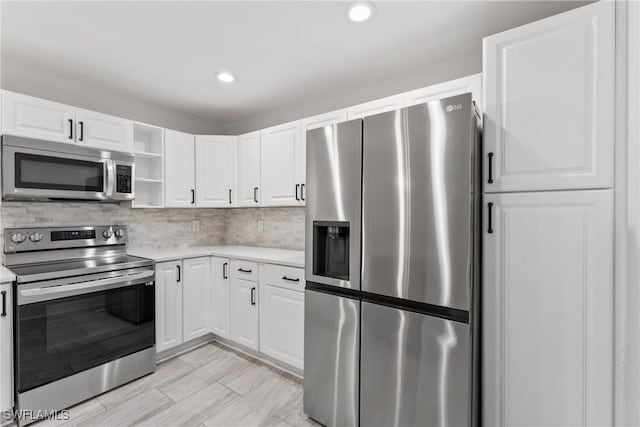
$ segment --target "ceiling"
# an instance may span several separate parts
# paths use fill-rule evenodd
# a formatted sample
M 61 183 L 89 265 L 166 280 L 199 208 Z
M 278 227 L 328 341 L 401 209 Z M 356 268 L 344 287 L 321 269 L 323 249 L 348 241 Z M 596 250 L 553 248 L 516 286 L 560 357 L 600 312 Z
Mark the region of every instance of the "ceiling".
M 330 99 L 336 94 L 354 94 L 349 100 L 356 103 L 382 95 L 387 81 L 403 82 L 405 75 L 428 74 L 430 65 L 471 54 L 478 71 L 482 37 L 579 6 L 583 2 L 535 1 L 406 2 L 402 1 L 375 2 L 378 11 L 370 21 L 356 25 L 345 18 L 345 2 L 202 1 L 198 2 L 12 2 L 2 1 L 1 20 L 3 88 L 21 75 L 35 74 L 44 82 L 56 75 L 55 86 L 64 91 L 66 86 L 82 87 L 82 96 L 89 98 L 113 91 L 167 109 L 218 123 L 233 124 L 277 110 L 290 119 L 300 118 L 299 112 L 312 112 L 311 100 L 325 100 L 316 105 L 342 107 Z M 234 84 L 224 84 L 216 80 L 215 72 L 228 69 L 238 77 Z M 5 75 L 5 67 L 13 71 Z

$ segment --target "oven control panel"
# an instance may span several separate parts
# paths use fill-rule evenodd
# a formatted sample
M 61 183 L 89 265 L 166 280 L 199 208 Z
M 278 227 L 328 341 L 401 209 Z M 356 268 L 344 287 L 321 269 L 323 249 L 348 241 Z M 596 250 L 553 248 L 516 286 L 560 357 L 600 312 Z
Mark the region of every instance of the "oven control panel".
M 5 244 L 5 253 L 10 253 L 80 247 L 85 247 L 126 244 L 128 236 L 127 225 L 109 225 L 107 226 L 50 227 L 46 228 L 9 228 L 4 230 Z

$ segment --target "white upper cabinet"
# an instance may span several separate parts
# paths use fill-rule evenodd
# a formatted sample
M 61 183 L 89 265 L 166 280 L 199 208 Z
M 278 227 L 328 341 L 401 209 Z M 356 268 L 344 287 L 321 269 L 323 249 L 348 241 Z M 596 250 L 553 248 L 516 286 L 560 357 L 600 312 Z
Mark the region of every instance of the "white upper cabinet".
M 300 153 L 302 142 L 300 121 L 293 122 L 261 130 L 261 160 L 260 164 L 261 174 L 261 206 L 298 206 L 302 203 L 300 195 L 301 189 Z
M 237 169 L 237 196 L 236 201 L 238 206 L 247 206 L 254 207 L 259 205 L 261 199 L 260 190 L 260 149 L 261 145 L 260 140 L 260 132 L 258 131 L 238 136 L 237 142 L 238 146 L 237 150 L 238 154 Z
M 614 106 L 614 2 L 601 1 L 485 38 L 483 43 L 484 71 L 484 189 L 488 192 L 563 189 L 607 188 L 613 185 Z
M 156 264 L 155 277 L 156 284 L 155 289 L 156 332 L 156 351 L 161 352 L 179 345 L 183 343 L 183 299 L 181 261 L 170 261 Z
M 466 93 L 472 93 L 472 97 L 479 109 L 482 107 L 482 74 L 477 74 L 468 76 L 408 92 L 404 94 L 404 106 L 410 106 Z
M 599 426 L 612 425 L 613 343 L 613 190 L 590 191 L 511 193 L 486 195 L 484 199 L 483 232 L 484 251 L 483 310 L 483 394 L 483 426 Z
M 236 171 L 236 136 L 196 136 L 196 154 L 195 158 L 196 182 L 196 207 L 234 207 Z
M 189 134 L 184 133 L 171 130 L 165 130 L 165 207 L 195 207 L 195 174 L 194 170 L 195 154 L 195 149 L 194 136 Z
M 347 108 L 347 116 L 349 120 L 366 117 L 372 115 L 399 109 L 404 107 L 404 94 L 400 94 L 368 102 Z
M 211 285 L 211 265 L 209 256 L 196 258 L 186 259 L 183 262 L 183 329 L 183 340 L 186 342 L 190 340 L 208 334 L 210 327 L 209 315 L 212 286 Z
M 211 331 L 218 336 L 228 339 L 230 338 L 229 333 L 229 259 L 213 257 L 211 258 L 212 272 L 212 288 L 209 313 L 210 315 Z
M 75 143 L 75 107 L 8 91 L 2 91 L 2 133 L 12 135 L 58 142 Z
M 76 108 L 76 126 L 75 135 L 77 144 L 84 145 L 109 150 L 127 152 L 133 152 L 133 123 L 128 120 L 92 111 Z

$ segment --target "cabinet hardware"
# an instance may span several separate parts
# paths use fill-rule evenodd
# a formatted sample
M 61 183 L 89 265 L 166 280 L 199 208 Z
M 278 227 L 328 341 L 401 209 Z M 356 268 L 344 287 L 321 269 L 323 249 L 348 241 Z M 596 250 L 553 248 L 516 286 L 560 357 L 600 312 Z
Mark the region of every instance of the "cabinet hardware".
M 79 121 L 80 128 L 79 141 L 83 141 L 84 133 L 84 123 L 83 121 Z
M 300 184 L 296 184 L 295 187 L 295 197 L 298 202 L 300 200 L 299 195 Z
M 1 292 L 2 298 L 2 312 L 0 315 L 2 317 L 6 317 L 7 313 L 6 308 L 6 292 L 8 291 L 3 291 Z
M 301 184 L 301 200 L 304 201 L 305 201 L 304 191 L 305 189 L 305 184 L 303 184 L 305 183 Z
M 492 222 L 492 218 L 493 204 L 494 203 L 490 202 L 488 204 L 488 227 L 487 231 L 490 235 L 491 234 L 493 233 Z
M 227 270 L 228 264 L 226 261 L 223 265 L 223 279 L 228 279 L 228 275 Z
M 73 121 L 72 119 L 68 119 L 69 125 L 69 134 L 68 139 L 72 140 L 73 138 Z
M 195 190 L 193 189 L 191 189 L 191 204 L 195 204 Z
M 255 292 L 256 288 L 254 287 L 252 287 L 251 290 L 251 305 L 256 305 L 255 298 Z
M 228 190 L 229 200 L 229 204 L 232 204 L 232 189 L 230 189 Z
M 290 278 L 286 276 L 283 276 L 282 279 L 283 280 L 294 282 L 298 282 L 301 280 L 298 278 Z
M 179 265 L 175 266 L 177 267 L 177 272 L 178 276 L 177 278 L 177 282 L 181 282 L 181 266 Z
M 489 151 L 488 156 L 488 183 L 491 184 L 494 182 L 493 179 L 493 161 L 494 153 Z
M 258 203 L 257 195 L 258 187 L 254 187 L 254 202 L 257 203 Z
M 251 273 L 252 271 L 253 270 L 249 269 L 238 268 L 239 273 L 240 272 L 247 273 Z

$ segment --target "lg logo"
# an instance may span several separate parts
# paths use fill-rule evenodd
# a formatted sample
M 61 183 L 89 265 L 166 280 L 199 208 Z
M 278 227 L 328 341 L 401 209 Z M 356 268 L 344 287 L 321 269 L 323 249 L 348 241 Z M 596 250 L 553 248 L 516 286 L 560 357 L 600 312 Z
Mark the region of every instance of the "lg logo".
M 462 109 L 462 105 L 461 104 L 458 104 L 454 105 L 449 105 L 446 107 L 446 111 L 448 112 L 452 112 L 453 111 Z

